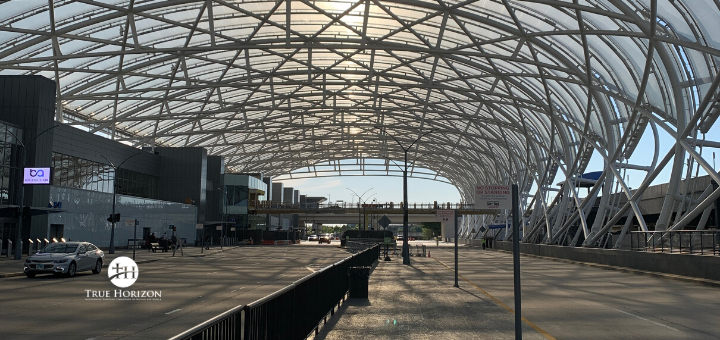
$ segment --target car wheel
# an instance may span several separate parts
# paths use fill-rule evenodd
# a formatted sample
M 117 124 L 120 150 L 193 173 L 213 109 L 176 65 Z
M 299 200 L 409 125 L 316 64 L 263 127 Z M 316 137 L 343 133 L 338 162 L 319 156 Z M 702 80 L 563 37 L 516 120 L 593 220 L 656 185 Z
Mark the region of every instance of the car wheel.
M 96 263 L 95 267 L 92 271 L 93 274 L 99 274 L 101 272 L 102 268 L 102 261 L 98 259 Z
M 25 273 L 25 275 L 29 278 L 34 278 L 36 275 L 36 273 Z
M 76 273 L 76 268 L 77 270 L 76 264 L 75 262 L 71 262 L 68 268 L 67 276 L 69 277 L 73 277 Z

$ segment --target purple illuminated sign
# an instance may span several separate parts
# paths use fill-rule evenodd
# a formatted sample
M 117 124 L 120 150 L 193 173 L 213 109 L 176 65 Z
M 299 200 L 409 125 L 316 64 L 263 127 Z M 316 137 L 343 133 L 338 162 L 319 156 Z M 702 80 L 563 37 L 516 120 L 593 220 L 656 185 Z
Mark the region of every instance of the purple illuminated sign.
M 50 184 L 51 172 L 51 168 L 48 167 L 44 168 L 37 168 L 25 168 L 24 171 L 23 184 Z

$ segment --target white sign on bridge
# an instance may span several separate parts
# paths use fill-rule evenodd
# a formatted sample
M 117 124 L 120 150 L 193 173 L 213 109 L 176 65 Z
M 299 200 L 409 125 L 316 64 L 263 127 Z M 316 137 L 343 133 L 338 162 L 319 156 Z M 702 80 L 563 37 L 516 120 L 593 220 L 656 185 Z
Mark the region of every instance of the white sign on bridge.
M 455 223 L 454 216 L 454 210 L 437 210 L 436 221 L 441 222 L 450 223 L 450 225 L 454 226 L 454 221 Z
M 439 222 L 442 222 L 441 229 L 441 236 L 443 239 L 447 238 L 454 237 L 455 233 L 455 210 L 437 210 L 436 220 Z
M 512 193 L 510 185 L 476 185 L 475 206 L 476 209 L 512 209 Z

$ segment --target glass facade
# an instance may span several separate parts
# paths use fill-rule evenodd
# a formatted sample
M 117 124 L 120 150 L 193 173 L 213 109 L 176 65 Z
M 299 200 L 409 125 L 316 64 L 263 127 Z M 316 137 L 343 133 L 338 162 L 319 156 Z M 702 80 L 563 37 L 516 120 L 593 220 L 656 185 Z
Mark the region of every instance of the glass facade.
M 112 210 L 112 194 L 101 192 L 95 192 L 70 188 L 51 186 L 50 191 L 50 200 L 63 202 L 63 208 L 67 211 L 48 215 L 48 222 L 50 233 L 57 228 L 62 229 L 62 234 L 65 239 L 91 242 L 99 246 L 105 247 L 109 245 L 111 224 L 107 219 Z M 144 238 L 147 233 L 154 232 L 159 236 L 168 231 L 168 224 L 176 225 L 178 237 L 186 238 L 189 243 L 195 240 L 197 212 L 197 207 L 192 205 L 122 195 L 117 194 L 116 213 L 121 214 L 121 219 L 136 219 L 140 221 L 137 231 L 137 238 Z M 127 239 L 134 238 L 135 229 L 122 222 L 116 224 L 115 233 L 115 246 L 127 246 Z
M 108 193 L 112 193 L 112 187 L 115 176 L 115 172 L 111 166 L 104 164 L 92 161 L 58 153 L 53 153 L 52 160 L 52 165 L 54 169 L 54 174 L 52 184 L 56 186 L 70 188 L 87 190 Z M 148 198 L 157 198 L 158 182 L 157 177 L 121 168 L 117 172 L 117 181 L 118 186 L 117 194 L 127 195 Z
M 227 174 L 225 177 L 225 186 L 226 204 L 230 207 L 242 207 L 246 214 L 249 201 L 265 200 L 268 185 L 258 178 L 250 175 L 245 175 Z
M 258 178 L 250 175 L 226 174 L 224 178 L 225 184 L 226 206 L 221 206 L 223 210 L 222 213 L 227 214 L 228 221 L 235 221 L 235 226 L 242 228 L 256 229 L 264 227 L 265 223 L 265 215 L 248 215 L 248 206 L 250 201 L 266 200 L 267 184 Z
M 126 195 L 150 198 L 158 198 L 158 179 L 157 177 L 121 168 L 117 170 L 117 175 L 119 187 L 118 192 Z
M 229 206 L 243 207 L 247 208 L 249 195 L 249 190 L 248 186 L 240 185 L 227 185 L 225 190 L 226 194 L 226 201 Z
M 21 147 L 19 142 L 16 138 L 22 139 L 22 129 L 0 121 L 0 204 L 16 204 L 14 194 L 19 189 L 17 186 L 21 181 L 15 180 L 16 176 L 20 176 L 21 172 L 19 167 L 21 154 Z

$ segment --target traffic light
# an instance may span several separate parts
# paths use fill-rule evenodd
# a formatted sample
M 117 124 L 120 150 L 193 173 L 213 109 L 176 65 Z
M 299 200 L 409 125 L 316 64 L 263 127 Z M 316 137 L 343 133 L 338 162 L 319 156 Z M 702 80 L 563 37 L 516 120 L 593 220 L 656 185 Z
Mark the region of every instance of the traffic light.
M 116 222 L 116 223 L 120 221 L 120 214 L 118 213 L 117 212 L 114 216 L 114 221 L 113 220 L 113 216 L 111 213 L 107 219 L 107 221 L 112 223 L 112 222 Z

